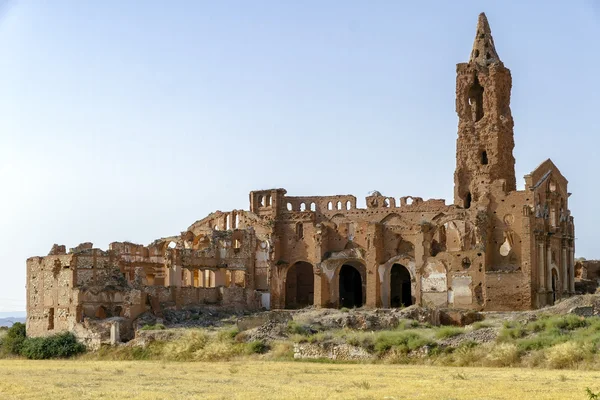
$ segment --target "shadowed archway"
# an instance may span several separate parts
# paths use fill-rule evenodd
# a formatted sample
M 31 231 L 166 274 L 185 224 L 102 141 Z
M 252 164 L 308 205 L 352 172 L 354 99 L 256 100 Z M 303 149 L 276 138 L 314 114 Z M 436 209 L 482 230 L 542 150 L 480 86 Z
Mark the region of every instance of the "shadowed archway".
M 406 307 L 412 305 L 411 280 L 410 274 L 407 268 L 400 264 L 394 264 L 391 269 L 390 278 L 390 306 L 393 308 L 402 307 L 402 306 Z
M 294 264 L 288 269 L 286 279 L 286 286 L 285 307 L 289 309 L 306 307 L 314 304 L 314 278 L 313 267 L 310 263 L 301 261 Z
M 360 272 L 352 265 L 344 264 L 341 268 L 339 274 L 339 303 L 341 307 L 351 308 L 356 307 L 361 307 L 363 304 L 363 286 Z

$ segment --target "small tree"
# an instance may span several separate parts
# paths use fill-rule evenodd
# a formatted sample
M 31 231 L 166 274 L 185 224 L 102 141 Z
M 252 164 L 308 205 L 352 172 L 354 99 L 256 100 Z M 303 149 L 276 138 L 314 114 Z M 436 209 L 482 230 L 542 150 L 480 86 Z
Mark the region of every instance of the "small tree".
M 6 334 L 3 338 L 1 343 L 2 351 L 6 354 L 10 354 L 19 355 L 23 344 L 26 338 L 26 327 L 24 323 L 16 322 L 13 326 L 9 328 Z

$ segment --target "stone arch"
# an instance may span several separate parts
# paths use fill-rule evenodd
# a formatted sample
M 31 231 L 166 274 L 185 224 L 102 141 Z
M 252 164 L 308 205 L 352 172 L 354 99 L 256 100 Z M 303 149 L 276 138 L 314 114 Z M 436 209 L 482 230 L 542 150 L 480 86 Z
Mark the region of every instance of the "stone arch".
M 314 304 L 314 270 L 313 265 L 305 261 L 297 261 L 287 268 L 285 275 L 285 308 L 290 309 L 306 307 Z
M 340 307 L 360 307 L 366 303 L 366 267 L 363 261 L 359 259 L 346 259 L 337 262 L 337 266 L 334 271 L 331 288 L 331 299 L 333 304 L 337 304 Z
M 391 225 L 400 226 L 408 228 L 410 227 L 402 218 L 399 214 L 395 213 L 391 213 L 384 217 L 384 218 L 379 222 L 385 225 Z
M 413 257 L 405 254 L 390 258 L 386 263 L 382 264 L 378 267 L 378 273 L 380 288 L 380 301 L 382 307 L 392 307 L 392 270 L 395 265 L 400 265 L 404 267 L 409 274 L 408 279 L 409 279 L 411 300 L 410 304 L 416 304 L 420 302 L 418 281 L 416 278 L 416 272 L 415 261 Z

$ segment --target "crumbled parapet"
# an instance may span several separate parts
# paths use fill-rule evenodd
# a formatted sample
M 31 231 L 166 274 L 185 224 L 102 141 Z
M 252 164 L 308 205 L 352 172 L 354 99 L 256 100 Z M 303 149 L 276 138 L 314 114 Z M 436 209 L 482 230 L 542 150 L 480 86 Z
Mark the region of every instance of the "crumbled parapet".
M 54 244 L 48 254 L 49 256 L 54 255 L 65 255 L 66 253 L 66 247 L 63 245 Z

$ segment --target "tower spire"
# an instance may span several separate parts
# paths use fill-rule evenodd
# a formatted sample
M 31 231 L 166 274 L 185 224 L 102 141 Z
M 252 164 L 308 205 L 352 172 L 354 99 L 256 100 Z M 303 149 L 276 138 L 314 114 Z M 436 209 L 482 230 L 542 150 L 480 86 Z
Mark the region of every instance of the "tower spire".
M 477 64 L 481 66 L 487 66 L 494 63 L 502 63 L 496 51 L 490 27 L 485 13 L 480 13 L 478 19 L 477 30 L 475 39 L 469 62 Z

